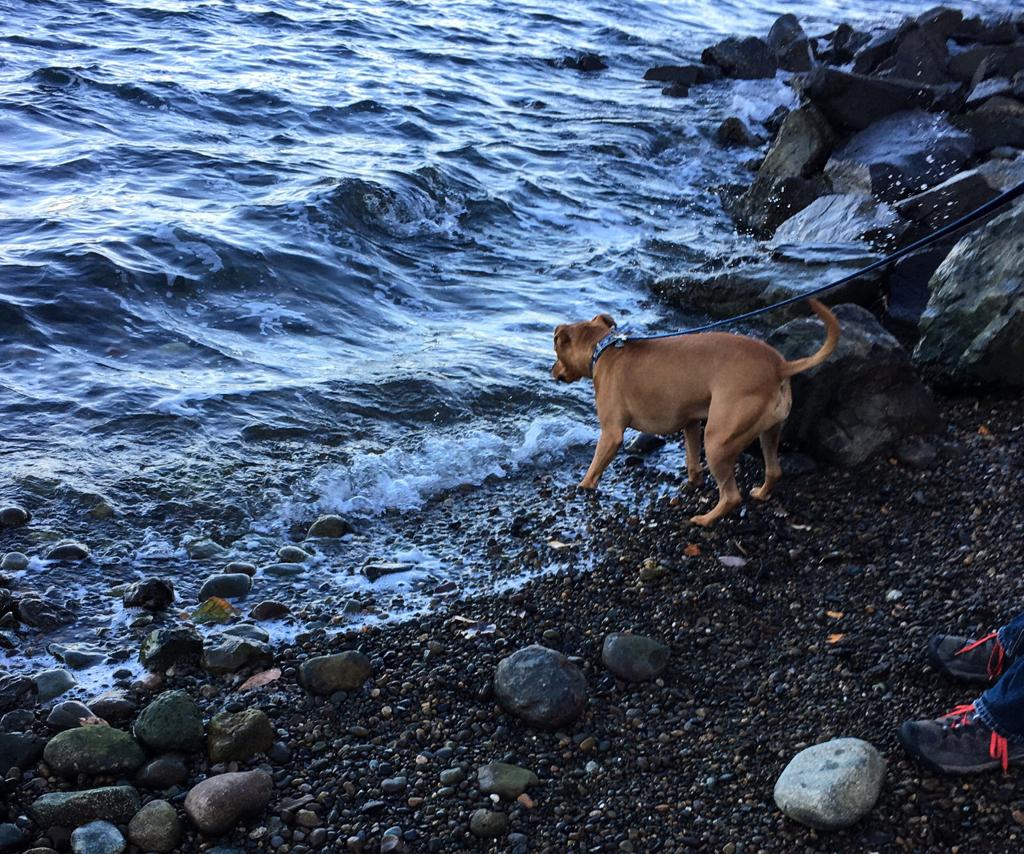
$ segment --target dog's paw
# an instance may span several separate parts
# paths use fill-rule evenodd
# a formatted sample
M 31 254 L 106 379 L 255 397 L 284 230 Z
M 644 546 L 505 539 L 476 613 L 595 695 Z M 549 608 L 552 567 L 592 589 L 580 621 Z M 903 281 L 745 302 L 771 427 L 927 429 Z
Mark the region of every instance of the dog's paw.
M 690 518 L 689 521 L 692 524 L 707 528 L 714 524 L 714 520 L 711 513 L 695 516 Z
M 750 490 L 750 496 L 759 501 L 766 501 L 770 499 L 772 493 L 770 489 L 765 489 L 762 487 L 755 487 Z
M 597 488 L 597 484 L 591 484 L 584 481 L 579 482 L 576 487 L 577 491 L 594 492 Z

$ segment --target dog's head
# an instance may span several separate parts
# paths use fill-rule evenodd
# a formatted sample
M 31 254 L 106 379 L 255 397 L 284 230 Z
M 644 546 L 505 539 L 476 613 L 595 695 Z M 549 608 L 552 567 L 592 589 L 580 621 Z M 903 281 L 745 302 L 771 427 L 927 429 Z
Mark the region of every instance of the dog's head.
M 551 375 L 557 381 L 570 383 L 591 375 L 591 360 L 595 346 L 616 324 L 609 314 L 599 314 L 591 320 L 568 324 L 559 325 L 554 332 L 554 348 L 557 358 L 551 369 Z

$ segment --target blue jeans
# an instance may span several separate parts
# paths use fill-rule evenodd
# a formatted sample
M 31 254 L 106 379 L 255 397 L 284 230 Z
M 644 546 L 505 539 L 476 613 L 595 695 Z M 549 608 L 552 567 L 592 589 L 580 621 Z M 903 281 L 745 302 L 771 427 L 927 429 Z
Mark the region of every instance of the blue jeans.
M 984 724 L 1003 737 L 1016 742 L 1024 742 L 1024 614 L 1022 614 L 998 630 L 997 637 L 1005 653 L 1007 663 L 997 682 L 974 701 L 975 712 Z

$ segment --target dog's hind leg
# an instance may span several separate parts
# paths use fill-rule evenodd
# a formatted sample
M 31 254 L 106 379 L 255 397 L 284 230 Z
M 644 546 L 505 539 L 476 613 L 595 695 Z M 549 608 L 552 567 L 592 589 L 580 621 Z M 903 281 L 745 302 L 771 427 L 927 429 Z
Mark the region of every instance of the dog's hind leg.
M 772 491 L 781 477 L 782 473 L 778 457 L 778 451 L 782 430 L 783 423 L 779 423 L 760 434 L 760 442 L 764 459 L 765 473 L 764 483 L 760 486 L 751 490 L 750 495 L 757 500 L 764 501 L 770 497 Z
M 737 507 L 743 502 L 735 477 L 736 462 L 744 444 L 735 440 L 720 441 L 715 438 L 710 439 L 705 436 L 705 449 L 709 468 L 718 485 L 719 500 L 715 507 L 708 513 L 690 518 L 692 523 L 705 527 L 710 526 Z
M 701 426 L 699 421 L 695 420 L 685 424 L 684 428 L 685 450 L 685 459 L 689 485 L 694 487 L 699 486 L 704 482 L 704 476 L 701 464 Z

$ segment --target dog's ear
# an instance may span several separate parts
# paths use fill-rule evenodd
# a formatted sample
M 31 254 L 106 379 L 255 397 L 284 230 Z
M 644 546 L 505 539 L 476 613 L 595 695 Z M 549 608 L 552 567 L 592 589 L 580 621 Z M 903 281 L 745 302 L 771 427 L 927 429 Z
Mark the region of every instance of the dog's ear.
M 617 327 L 613 318 L 608 314 L 599 314 L 594 318 L 592 322 L 600 322 L 605 324 L 609 329 Z
M 569 338 L 569 334 L 565 325 L 558 325 L 554 331 L 554 343 L 556 348 L 565 344 Z

